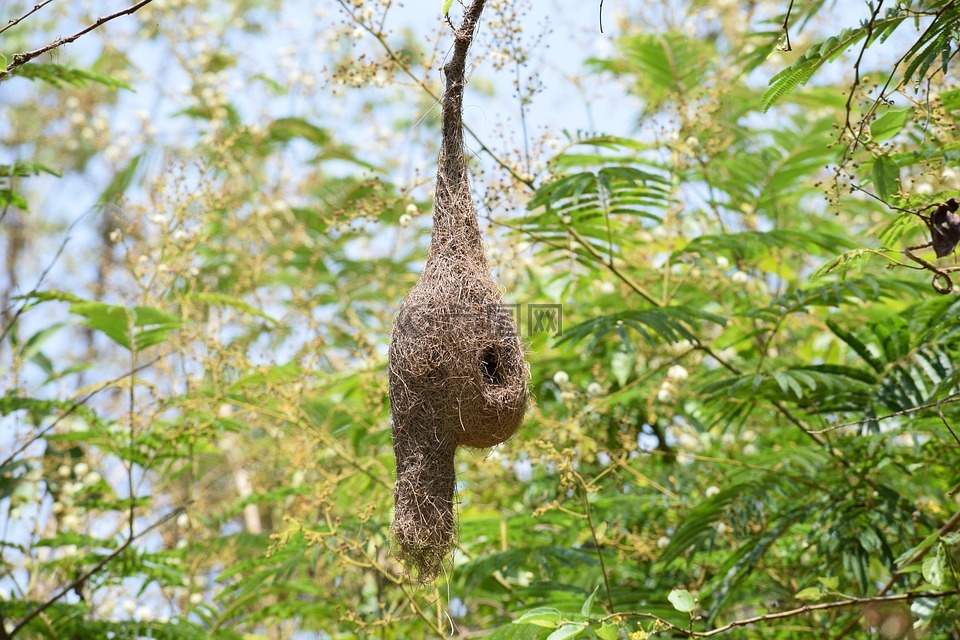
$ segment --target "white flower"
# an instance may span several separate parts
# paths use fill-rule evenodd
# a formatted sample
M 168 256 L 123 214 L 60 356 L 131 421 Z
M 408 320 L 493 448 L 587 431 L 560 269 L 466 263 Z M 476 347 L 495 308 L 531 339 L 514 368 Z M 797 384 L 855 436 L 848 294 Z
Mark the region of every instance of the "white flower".
M 722 270 L 726 270 L 730 266 L 727 258 L 723 256 L 719 256 L 716 260 L 716 264 L 718 268 Z
M 569 383 L 569 375 L 565 371 L 561 370 L 555 373 L 553 377 L 553 382 L 559 386 L 564 386 Z
M 189 597 L 189 601 L 191 605 L 198 605 L 203 602 L 203 594 L 198 592 L 192 593 Z
M 587 388 L 587 394 L 591 396 L 595 396 L 600 395 L 603 391 L 602 387 L 599 383 L 595 382 L 591 382 Z
M 668 546 L 670 542 L 670 538 L 666 536 L 661 536 L 657 541 L 657 547 L 662 550 Z
M 132 600 L 124 600 L 123 607 L 124 611 L 128 614 L 132 615 L 136 608 L 136 603 Z
M 76 475 L 81 477 L 86 475 L 89 471 L 89 465 L 84 462 L 78 462 L 74 467 L 74 471 Z
M 705 496 L 709 498 L 714 496 L 718 494 L 721 490 L 716 486 L 709 486 L 705 491 Z
M 112 243 L 117 244 L 121 242 L 123 238 L 122 230 L 118 229 L 112 229 L 109 234 L 109 239 Z
M 688 377 L 688 372 L 683 366 L 679 365 L 672 365 L 668 370 L 666 375 L 668 379 L 679 381 L 686 380 Z
M 612 282 L 608 281 L 604 281 L 600 283 L 599 288 L 600 292 L 606 294 L 613 294 L 616 290 L 616 286 Z
M 669 387 L 662 387 L 658 390 L 657 397 L 658 401 L 665 403 L 667 403 L 671 401 L 673 397 L 671 391 Z
M 743 455 L 750 456 L 754 455 L 758 453 L 758 449 L 756 445 L 752 444 L 748 444 L 743 447 L 742 451 Z
M 97 471 L 92 471 L 83 478 L 83 482 L 86 486 L 91 487 L 96 485 L 101 481 L 101 476 Z
M 417 215 L 419 212 L 418 208 L 415 204 L 411 203 L 406 206 L 405 212 L 411 216 Z
M 182 513 L 177 516 L 176 523 L 178 527 L 183 528 L 187 528 L 189 525 L 189 517 L 186 513 Z
M 400 216 L 398 221 L 401 227 L 408 227 L 412 221 L 412 217 L 409 213 L 405 213 Z
M 57 471 L 58 475 L 65 478 L 71 475 L 72 471 L 70 466 L 65 464 L 59 466 Z
M 738 270 L 732 274 L 731 279 L 734 283 L 743 284 L 749 281 L 749 275 L 742 271 Z
M 455 597 L 449 600 L 449 612 L 451 617 L 456 618 L 462 618 L 466 616 L 467 612 L 467 609 L 461 598 Z

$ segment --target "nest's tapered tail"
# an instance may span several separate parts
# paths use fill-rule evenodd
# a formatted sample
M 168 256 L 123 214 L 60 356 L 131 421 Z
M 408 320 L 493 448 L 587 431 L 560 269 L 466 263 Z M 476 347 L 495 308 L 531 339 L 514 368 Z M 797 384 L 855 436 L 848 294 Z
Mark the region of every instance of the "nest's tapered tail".
M 391 411 L 397 472 L 393 529 L 398 557 L 424 581 L 438 577 L 454 543 L 457 528 L 453 512 L 455 482 L 454 457 L 457 446 L 489 447 L 509 439 L 518 429 L 526 407 L 528 370 L 514 319 L 487 267 L 476 211 L 473 205 L 463 149 L 462 109 L 467 55 L 485 0 L 473 0 L 456 32 L 453 55 L 443 68 L 446 83 L 431 244 L 422 275 L 399 308 L 393 328 L 388 355 Z

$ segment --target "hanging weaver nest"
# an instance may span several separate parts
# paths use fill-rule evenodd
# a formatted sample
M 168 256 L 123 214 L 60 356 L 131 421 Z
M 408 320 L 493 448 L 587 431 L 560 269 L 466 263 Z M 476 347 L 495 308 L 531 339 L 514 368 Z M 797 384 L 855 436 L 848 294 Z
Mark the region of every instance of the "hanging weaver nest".
M 465 79 L 465 59 L 485 0 L 474 0 L 466 10 L 462 24 L 455 31 L 455 46 L 451 59 L 443 68 L 446 84 L 442 107 L 442 139 L 439 157 L 431 245 L 421 277 L 399 308 L 392 331 L 389 352 L 389 391 L 397 472 L 393 531 L 399 559 L 425 582 L 437 577 L 454 543 L 456 528 L 453 510 L 455 486 L 454 456 L 457 447 L 490 447 L 511 438 L 522 422 L 527 400 L 528 371 L 514 316 L 488 271 L 463 153 L 462 105 Z

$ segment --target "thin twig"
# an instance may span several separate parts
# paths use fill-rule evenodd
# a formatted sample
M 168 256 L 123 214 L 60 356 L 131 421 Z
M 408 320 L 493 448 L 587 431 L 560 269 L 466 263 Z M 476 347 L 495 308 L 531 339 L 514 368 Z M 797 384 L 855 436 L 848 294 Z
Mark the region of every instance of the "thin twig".
M 954 393 L 936 402 L 917 406 L 877 417 L 863 419 L 831 426 L 810 432 L 816 434 L 822 434 L 847 427 L 857 426 L 872 422 L 878 422 L 897 417 L 936 407 L 938 408 L 942 404 L 947 404 L 960 401 L 960 393 Z
M 36 433 L 0 463 L 0 467 L 4 467 L 11 462 L 35 442 L 53 429 L 61 422 L 87 403 L 92 397 L 109 388 L 118 382 L 148 368 L 159 361 L 164 356 L 159 356 L 140 365 L 136 368 L 108 381 L 99 384 L 97 388 L 81 397 L 72 404 L 49 425 Z
M 794 609 L 760 615 L 740 620 L 736 620 L 722 626 L 706 631 L 692 631 L 686 628 L 676 625 L 653 614 L 642 612 L 619 612 L 602 617 L 598 621 L 603 622 L 631 617 L 638 618 L 652 619 L 662 626 L 664 631 L 675 631 L 692 638 L 706 638 L 723 634 L 735 628 L 751 625 L 766 621 L 787 618 L 808 613 L 864 605 L 889 602 L 908 601 L 924 598 L 942 598 L 960 594 L 960 588 L 944 591 L 911 592 L 886 596 L 878 596 L 862 598 L 851 598 L 843 600 L 802 606 Z
M 49 274 L 60 258 L 71 238 L 70 234 L 73 230 L 89 213 L 89 211 L 81 215 L 69 225 L 64 238 L 53 257 L 48 264 L 29 293 L 19 298 L 27 298 L 38 291 Z M 0 344 L 4 340 L 9 332 L 16 323 L 19 318 L 26 310 L 28 305 L 24 302 L 14 314 L 13 317 L 0 333 Z M 5 317 L 13 306 L 11 303 L 10 307 L 3 309 L 1 315 Z
M 786 52 L 792 51 L 792 47 L 789 34 L 789 21 L 794 4 L 794 0 L 790 0 L 790 2 L 781 27 L 785 36 L 785 43 L 782 50 Z
M 442 102 L 441 97 L 423 80 L 415 75 L 410 68 L 391 47 L 381 32 L 377 31 L 354 15 L 350 6 L 343 0 L 337 0 L 341 6 L 359 26 L 374 37 L 397 67 L 430 97 L 438 104 Z M 506 171 L 516 180 L 531 189 L 536 190 L 532 180 L 519 174 L 516 170 L 503 160 L 487 146 L 475 131 L 464 122 L 462 124 L 463 128 L 480 148 L 485 153 L 497 164 Z
M 890 590 L 899 578 L 913 565 L 924 557 L 936 545 L 929 545 L 918 550 L 893 573 L 883 587 L 878 590 L 879 597 L 888 597 L 883 595 Z M 941 537 L 951 532 L 960 522 L 960 509 L 939 529 L 937 536 Z M 849 634 L 857 625 L 864 612 L 861 611 L 845 626 L 835 638 L 835 640 L 840 640 Z M 915 597 L 924 597 L 920 595 Z
M 129 536 L 116 550 L 104 557 L 93 567 L 66 586 L 56 594 L 32 611 L 10 631 L 9 637 L 15 637 L 17 633 L 34 619 L 54 604 L 65 595 L 83 584 L 110 562 L 126 551 L 134 541 L 140 538 L 184 512 L 185 507 L 181 506 L 175 509 L 144 529 L 134 535 Z
M 853 87 L 847 101 L 846 108 L 846 115 L 845 130 L 849 130 L 854 136 L 853 149 L 849 145 L 844 151 L 843 158 L 844 162 L 849 156 L 849 152 L 853 151 L 860 140 L 864 130 L 870 121 L 872 115 L 880 104 L 886 100 L 887 92 L 900 65 L 904 63 L 909 55 L 909 49 L 894 63 L 887 78 L 876 99 L 861 119 L 857 132 L 855 134 L 850 124 L 850 115 Z M 935 27 L 939 18 L 956 4 L 956 0 L 951 0 L 933 15 L 933 20 L 919 37 L 916 42 L 921 42 L 925 40 Z M 859 64 L 866 46 L 868 46 L 870 33 L 864 42 L 864 46 L 858 59 L 855 69 L 859 74 Z M 871 19 L 871 31 L 877 13 Z
M 845 119 L 844 130 L 853 133 L 853 127 L 851 126 L 850 119 L 852 111 L 852 104 L 856 90 L 860 83 L 860 65 L 866 50 L 869 46 L 875 24 L 884 0 L 879 0 L 866 26 L 867 32 L 857 58 L 853 66 L 854 74 L 854 79 L 851 85 L 845 106 Z M 859 132 L 855 137 L 854 144 L 859 143 Z
M 73 42 L 82 36 L 110 21 L 119 17 L 132 14 L 153 0 L 142 0 L 136 4 L 107 16 L 101 17 L 91 24 L 71 36 L 61 37 L 46 45 L 35 50 L 14 54 L 12 60 L 0 74 L 0 78 L 33 59 L 47 52 Z
M 636 293 L 656 307 L 661 307 L 662 305 L 654 296 L 633 280 L 625 273 L 614 265 L 612 254 L 608 259 L 601 254 L 597 250 L 586 238 L 577 231 L 574 227 L 570 226 L 568 229 L 570 233 L 577 241 L 583 247 L 599 262 L 605 266 L 616 276 Z
M 29 10 L 18 18 L 10 19 L 7 24 L 0 29 L 0 34 L 11 28 L 27 18 L 34 13 L 38 11 L 46 5 L 54 0 L 43 0 L 36 4 Z
M 614 610 L 614 603 L 608 575 L 602 551 L 602 547 L 592 517 L 587 488 L 581 477 L 580 482 L 585 513 L 599 560 L 602 575 L 606 592 L 609 610 Z
M 937 402 L 936 406 L 938 414 L 942 422 L 956 442 L 960 445 L 960 439 L 954 431 L 948 422 L 943 413 L 941 406 L 944 401 L 942 400 Z

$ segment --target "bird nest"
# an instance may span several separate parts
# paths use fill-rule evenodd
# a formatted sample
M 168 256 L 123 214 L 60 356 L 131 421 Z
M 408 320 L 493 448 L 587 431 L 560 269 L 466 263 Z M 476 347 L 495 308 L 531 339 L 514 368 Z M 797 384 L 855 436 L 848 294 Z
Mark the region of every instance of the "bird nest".
M 465 166 L 461 118 L 466 56 L 484 1 L 473 0 L 456 34 L 453 57 L 444 67 L 446 86 L 443 102 L 443 127 L 430 251 L 421 277 L 402 303 L 396 316 L 389 348 L 389 391 L 397 472 L 393 531 L 399 559 L 424 582 L 438 576 L 457 536 L 454 512 L 455 475 L 454 462 L 456 447 L 487 448 L 509 439 L 521 425 L 527 401 L 528 369 L 514 316 L 489 272 Z

